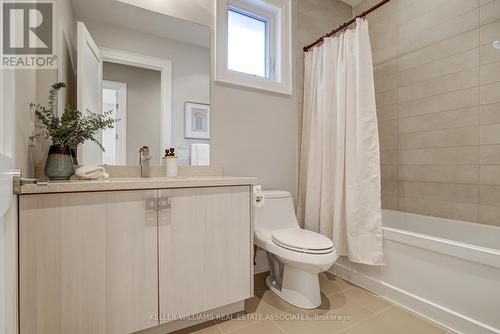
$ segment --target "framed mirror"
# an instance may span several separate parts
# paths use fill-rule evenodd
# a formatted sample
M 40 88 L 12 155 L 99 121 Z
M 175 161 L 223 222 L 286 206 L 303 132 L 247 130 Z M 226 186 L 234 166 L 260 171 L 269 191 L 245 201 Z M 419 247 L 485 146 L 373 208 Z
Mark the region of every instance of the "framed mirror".
M 77 25 L 77 56 L 76 97 L 78 109 L 83 112 L 109 113 L 118 120 L 114 128 L 102 131 L 96 139 L 102 144 L 104 152 L 93 142 L 87 142 L 78 149 L 78 159 L 81 164 L 138 165 L 138 147 L 149 146 L 153 165 L 159 165 L 166 149 L 174 147 L 180 165 L 208 165 L 210 158 L 210 46 L 211 32 L 210 28 L 127 3 L 114 0 L 72 0 Z

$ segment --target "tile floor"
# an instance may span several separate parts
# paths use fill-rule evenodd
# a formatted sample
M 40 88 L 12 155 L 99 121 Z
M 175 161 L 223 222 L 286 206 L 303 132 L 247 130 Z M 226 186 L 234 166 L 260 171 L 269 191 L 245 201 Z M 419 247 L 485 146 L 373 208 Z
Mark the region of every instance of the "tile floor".
M 316 334 L 326 333 L 333 334 L 447 334 L 454 333 L 446 329 L 373 294 L 359 287 L 345 281 L 329 273 L 322 274 L 320 278 L 323 302 L 322 306 L 315 310 L 304 310 L 296 308 L 285 302 L 268 290 L 264 282 L 267 273 L 256 275 L 255 282 L 255 296 L 245 302 L 245 313 L 239 315 L 239 319 L 209 322 L 180 331 L 174 334 L 186 334 L 190 333 L 203 334 L 251 334 L 255 333 L 264 334 L 295 334 L 299 333 Z M 316 317 L 322 317 L 322 320 L 309 320 Z

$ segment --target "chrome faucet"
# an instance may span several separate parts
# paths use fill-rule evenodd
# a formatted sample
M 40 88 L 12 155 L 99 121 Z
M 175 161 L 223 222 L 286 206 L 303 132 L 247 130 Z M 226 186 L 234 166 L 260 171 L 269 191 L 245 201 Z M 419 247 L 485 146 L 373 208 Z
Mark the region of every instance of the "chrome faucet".
M 148 146 L 144 146 L 140 148 L 139 149 L 139 161 L 141 168 L 141 177 L 144 178 L 149 178 L 150 176 L 150 163 L 151 157 L 149 152 L 149 148 Z

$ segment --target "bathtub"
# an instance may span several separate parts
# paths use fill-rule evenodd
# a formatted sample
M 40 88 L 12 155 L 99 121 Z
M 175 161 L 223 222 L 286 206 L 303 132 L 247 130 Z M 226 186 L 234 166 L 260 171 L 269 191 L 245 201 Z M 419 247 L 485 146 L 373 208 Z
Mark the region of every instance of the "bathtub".
M 496 227 L 388 210 L 383 210 L 384 251 L 387 265 L 381 267 L 369 266 L 352 263 L 341 257 L 330 271 L 343 278 L 359 285 L 460 333 L 469 334 L 500 333 L 500 228 Z

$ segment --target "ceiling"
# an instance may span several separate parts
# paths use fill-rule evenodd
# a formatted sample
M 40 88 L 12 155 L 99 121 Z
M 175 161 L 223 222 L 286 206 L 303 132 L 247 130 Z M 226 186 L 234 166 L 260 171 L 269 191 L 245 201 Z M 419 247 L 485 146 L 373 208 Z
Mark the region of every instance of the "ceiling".
M 352 6 L 353 7 L 357 6 L 358 5 L 363 1 L 361 0 L 341 0 L 344 2 Z
M 205 47 L 210 47 L 210 30 L 208 27 L 179 19 L 163 14 L 145 9 L 134 5 L 130 5 L 116 0 L 72 0 L 75 15 L 78 20 L 85 21 L 87 20 L 111 24 L 117 26 L 122 27 L 156 36 L 180 41 Z

